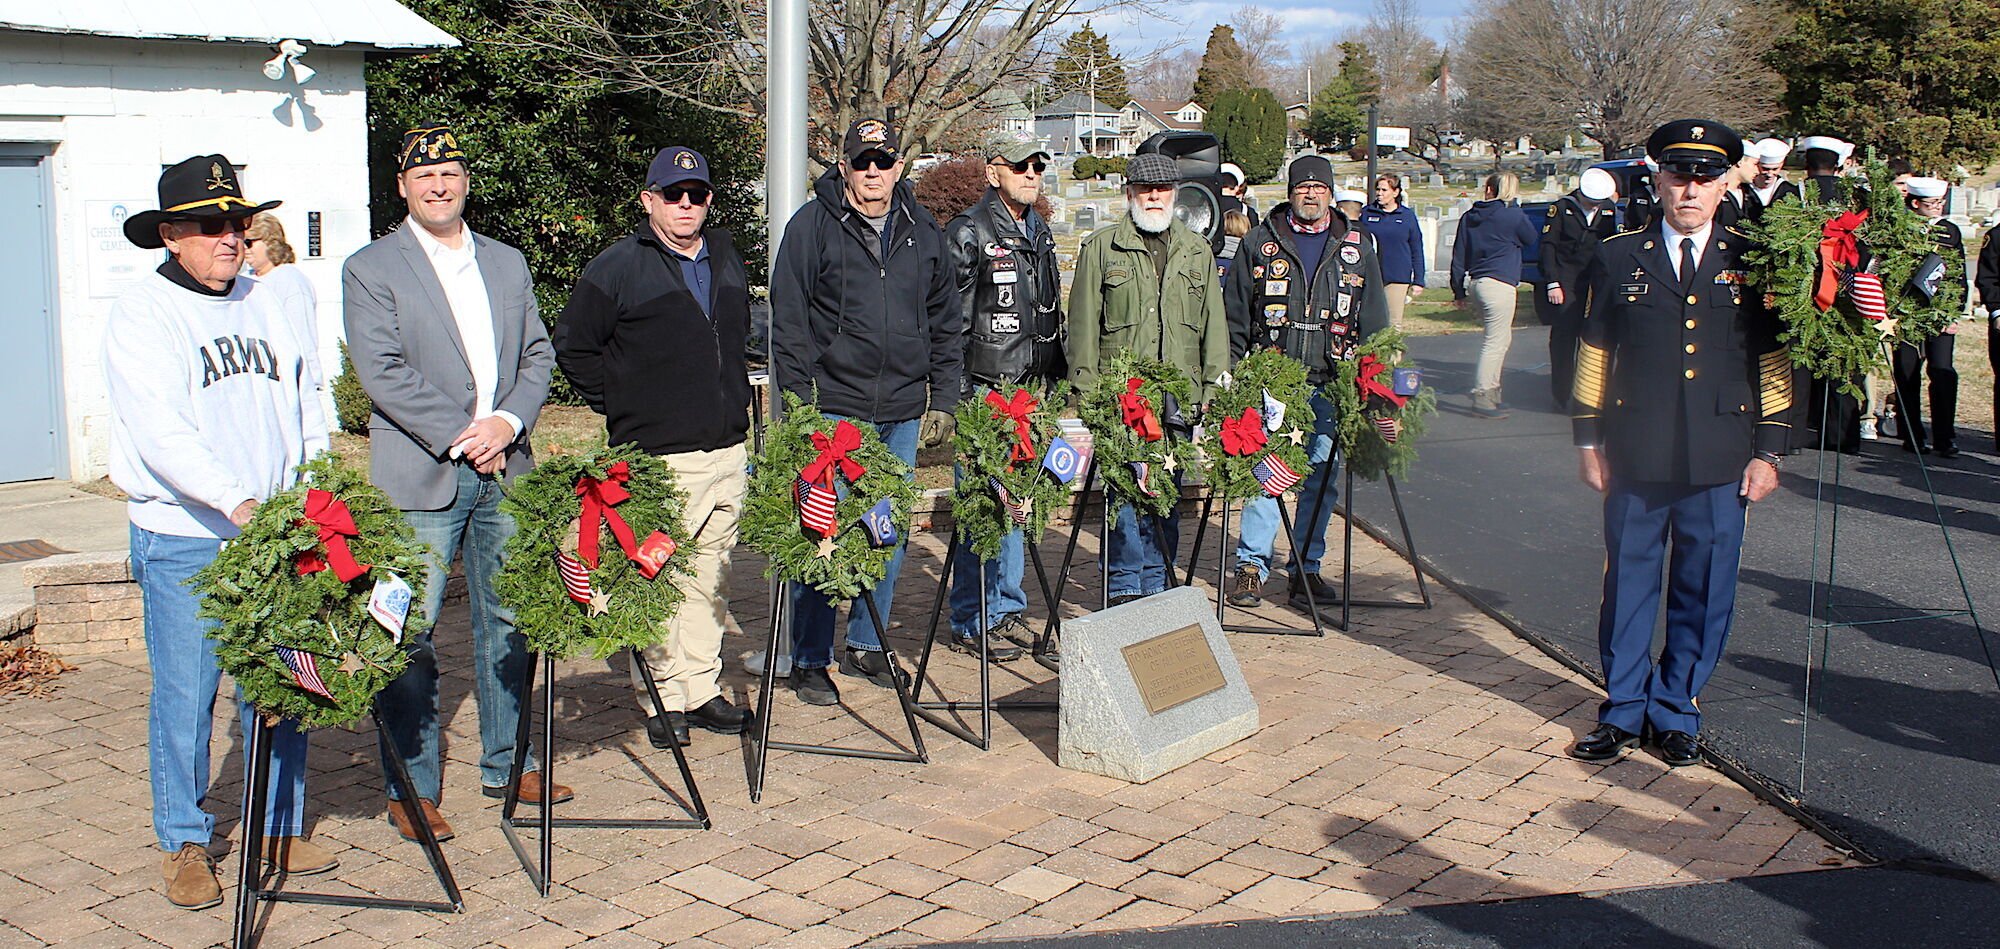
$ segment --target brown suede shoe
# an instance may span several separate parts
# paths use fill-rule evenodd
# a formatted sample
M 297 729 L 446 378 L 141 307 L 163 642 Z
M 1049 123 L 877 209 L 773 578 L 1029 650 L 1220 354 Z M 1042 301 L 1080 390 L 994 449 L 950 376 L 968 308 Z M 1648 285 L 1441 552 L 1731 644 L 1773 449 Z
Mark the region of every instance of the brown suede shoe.
M 542 801 L 543 785 L 541 776 L 538 770 L 524 773 L 519 784 L 519 801 L 523 804 L 539 805 Z M 573 799 L 573 791 L 570 787 L 554 783 L 550 788 L 552 792 L 550 797 L 551 803 L 563 803 Z M 482 786 L 482 793 L 489 798 L 505 799 L 507 790 L 504 785 L 499 787 L 489 786 Z
M 215 872 L 215 861 L 205 848 L 195 843 L 187 843 L 177 852 L 166 857 L 163 863 L 163 873 L 166 883 L 166 895 L 170 902 L 179 907 L 194 910 L 203 909 L 219 905 L 222 901 L 221 888 Z
M 274 866 L 282 873 L 289 875 L 308 875 L 329 871 L 338 866 L 338 858 L 326 850 L 314 844 L 303 836 L 280 836 L 266 838 L 264 844 L 264 857 L 267 866 Z
M 456 834 L 449 824 L 442 816 L 435 803 L 427 799 L 418 799 L 422 815 L 429 824 L 433 834 L 438 841 L 450 840 Z M 388 818 L 403 838 L 414 842 L 420 840 L 415 828 L 407 819 L 402 801 L 389 800 L 388 805 Z

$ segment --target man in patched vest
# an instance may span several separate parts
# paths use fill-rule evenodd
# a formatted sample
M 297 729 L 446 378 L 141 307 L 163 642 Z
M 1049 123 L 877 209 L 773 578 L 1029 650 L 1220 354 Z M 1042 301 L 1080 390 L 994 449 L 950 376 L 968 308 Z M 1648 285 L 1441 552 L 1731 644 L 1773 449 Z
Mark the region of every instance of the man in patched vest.
M 1388 311 L 1374 239 L 1331 206 L 1333 174 L 1329 161 L 1319 155 L 1295 159 L 1288 172 L 1289 202 L 1278 206 L 1244 238 L 1222 293 L 1231 329 L 1232 354 L 1237 359 L 1258 348 L 1276 348 L 1304 364 L 1315 389 L 1335 379 L 1337 362 L 1350 357 L 1364 339 L 1388 325 Z M 1308 583 L 1313 604 L 1329 604 L 1337 594 L 1319 575 L 1326 528 L 1339 492 L 1331 482 L 1337 470 L 1337 421 L 1332 403 L 1316 393 L 1311 403 L 1317 420 L 1309 455 L 1314 467 L 1301 489 L 1301 508 L 1292 547 L 1302 555 L 1289 584 L 1292 604 L 1306 609 Z M 1280 521 L 1276 498 L 1262 497 L 1244 503 L 1236 554 L 1238 571 L 1227 595 L 1232 606 L 1258 606 Z
M 1002 383 L 1049 389 L 1066 375 L 1058 266 L 1051 232 L 1036 207 L 1050 155 L 1036 144 L 1017 142 L 988 148 L 988 188 L 978 202 L 949 222 L 946 235 L 960 306 L 968 322 L 964 363 L 970 398 L 979 399 Z M 992 662 L 1018 658 L 1035 635 L 1019 616 L 1024 609 L 1022 532 L 1014 530 L 1003 537 L 998 557 L 984 562 L 962 545 L 952 563 L 951 614 L 954 647 L 978 655 L 980 584 L 985 586 L 987 653 Z

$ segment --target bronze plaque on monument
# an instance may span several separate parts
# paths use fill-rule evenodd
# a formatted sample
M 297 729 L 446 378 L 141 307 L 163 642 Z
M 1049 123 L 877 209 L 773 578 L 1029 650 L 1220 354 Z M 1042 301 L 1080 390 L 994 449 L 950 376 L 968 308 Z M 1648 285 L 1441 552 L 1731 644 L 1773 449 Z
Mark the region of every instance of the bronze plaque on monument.
M 1153 715 L 1225 688 L 1227 682 L 1199 624 L 1189 626 L 1123 647 L 1122 654 L 1148 712 Z

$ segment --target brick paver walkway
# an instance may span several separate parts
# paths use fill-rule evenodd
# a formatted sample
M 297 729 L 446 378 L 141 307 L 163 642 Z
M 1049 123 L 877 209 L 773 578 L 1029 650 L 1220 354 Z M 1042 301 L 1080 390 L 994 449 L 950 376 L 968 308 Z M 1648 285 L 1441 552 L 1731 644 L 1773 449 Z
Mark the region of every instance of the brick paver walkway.
M 462 917 L 283 904 L 264 913 L 265 946 L 653 946 L 839 946 L 1014 936 L 1348 911 L 1808 870 L 1843 862 L 1823 841 L 1706 767 L 1669 771 L 1647 753 L 1604 767 L 1567 760 L 1562 751 L 1594 718 L 1595 690 L 1455 597 L 1442 593 L 1431 611 L 1360 611 L 1356 631 L 1324 638 L 1237 636 L 1232 641 L 1263 713 L 1259 733 L 1144 786 L 1057 768 L 1053 713 L 1012 711 L 996 716 L 996 750 L 984 754 L 926 725 L 929 766 L 775 753 L 763 804 L 748 803 L 743 744 L 699 731 L 690 754 L 717 827 L 712 832 L 559 830 L 554 895 L 537 897 L 497 827 L 498 803 L 477 795 L 475 711 L 467 690 L 464 612 L 451 608 L 441 633 L 450 746 L 444 809 L 459 834 L 444 847 L 468 901 Z M 226 938 L 231 904 L 192 914 L 165 903 L 150 828 L 143 653 L 88 657 L 54 697 L 0 703 L 0 894 L 0 945 L 208 946 Z M 672 758 L 645 743 L 622 663 L 574 662 L 560 667 L 558 779 L 578 789 L 562 814 L 671 816 Z M 295 881 L 303 889 L 435 898 L 421 854 L 386 825 L 372 733 L 317 732 L 310 789 L 319 840 L 342 852 L 337 873 Z M 837 676 L 853 712 L 805 707 L 781 689 L 776 730 L 788 740 L 878 743 L 902 728 L 887 691 Z M 943 544 L 934 534 L 916 540 L 894 617 L 907 656 L 927 617 Z M 1357 596 L 1409 595 L 1409 567 L 1372 542 L 1357 538 Z M 242 751 L 227 707 L 217 726 L 215 811 L 234 833 Z M 995 673 L 996 694 L 1053 697 L 1052 675 L 1024 660 Z M 761 561 L 745 556 L 735 569 L 739 620 L 762 631 Z M 726 692 L 747 705 L 754 691 L 735 659 L 757 643 L 731 637 Z M 969 658 L 939 652 L 946 687 L 969 694 L 975 681 Z M 1302 616 L 1267 606 L 1263 619 L 1299 625 Z

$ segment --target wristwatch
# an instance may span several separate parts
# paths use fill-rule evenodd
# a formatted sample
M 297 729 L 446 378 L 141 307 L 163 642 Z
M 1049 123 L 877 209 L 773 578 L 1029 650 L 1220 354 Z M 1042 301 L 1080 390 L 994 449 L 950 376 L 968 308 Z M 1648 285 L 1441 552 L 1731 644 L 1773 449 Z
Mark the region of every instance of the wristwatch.
M 1758 451 L 1753 454 L 1754 459 L 1763 461 L 1771 466 L 1775 470 L 1781 470 L 1781 465 L 1780 456 L 1776 453 L 1765 451 Z

